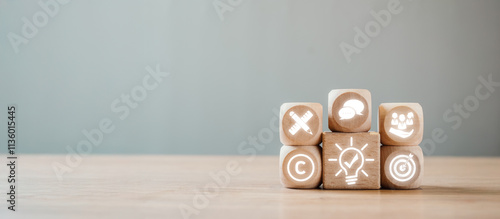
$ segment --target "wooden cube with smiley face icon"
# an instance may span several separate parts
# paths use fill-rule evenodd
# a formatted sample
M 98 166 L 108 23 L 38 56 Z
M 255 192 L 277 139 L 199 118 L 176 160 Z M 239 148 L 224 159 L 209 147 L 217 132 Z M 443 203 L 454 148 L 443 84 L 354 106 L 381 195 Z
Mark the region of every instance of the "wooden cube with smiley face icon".
M 328 96 L 328 121 L 329 129 L 333 132 L 366 132 L 370 130 L 371 126 L 372 111 L 371 108 L 371 92 L 365 89 L 337 89 L 330 92 Z
M 384 145 L 404 145 L 413 146 L 418 145 L 421 143 L 423 136 L 423 111 L 421 105 L 417 103 L 382 103 L 379 107 L 379 121 L 378 119 L 379 130 L 381 137 L 381 143 Z
M 290 146 L 313 145 L 319 145 L 321 142 L 322 127 L 323 109 L 321 104 L 317 103 L 283 103 L 280 109 L 280 121 L 279 126 L 280 140 L 282 144 Z

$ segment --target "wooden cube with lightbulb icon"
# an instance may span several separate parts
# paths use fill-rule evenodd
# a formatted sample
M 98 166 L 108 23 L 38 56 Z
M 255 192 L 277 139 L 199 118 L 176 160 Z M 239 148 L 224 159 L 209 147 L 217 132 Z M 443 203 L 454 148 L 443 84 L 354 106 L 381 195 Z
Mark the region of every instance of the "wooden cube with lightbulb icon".
M 322 172 L 321 151 L 321 146 L 282 146 L 280 152 L 279 174 L 282 185 L 287 188 L 297 188 L 308 189 L 317 188 L 321 183 Z
M 333 132 L 366 132 L 370 130 L 372 117 L 371 112 L 371 92 L 365 89 L 337 89 L 330 91 L 328 98 L 328 123 L 329 129 Z
M 280 115 L 279 130 L 280 140 L 283 145 L 295 146 L 308 145 L 319 145 L 321 142 L 322 127 L 323 109 L 321 104 L 317 103 L 283 103 L 280 108 Z
M 378 119 L 379 130 L 381 137 L 381 141 L 383 145 L 418 145 L 421 143 L 423 136 L 423 129 L 424 125 L 423 120 L 423 111 L 421 105 L 417 103 L 382 103 L 379 107 L 379 121 Z
M 351 133 L 329 132 L 323 132 L 323 139 L 322 157 L 323 167 L 323 189 L 380 189 L 380 136 L 378 132 L 365 132 Z
M 418 146 L 381 146 L 381 184 L 382 188 L 393 189 L 414 189 L 419 188 L 423 180 L 424 168 L 424 159 L 422 149 Z

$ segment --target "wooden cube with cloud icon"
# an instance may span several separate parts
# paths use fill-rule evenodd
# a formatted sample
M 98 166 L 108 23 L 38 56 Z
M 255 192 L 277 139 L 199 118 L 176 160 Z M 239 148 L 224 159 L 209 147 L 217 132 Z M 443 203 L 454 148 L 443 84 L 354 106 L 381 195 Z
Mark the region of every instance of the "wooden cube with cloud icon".
M 282 146 L 280 152 L 280 164 L 279 162 L 280 179 L 283 186 L 289 188 L 299 188 L 306 189 L 317 188 L 321 183 L 322 172 L 321 151 L 321 146 Z
M 318 103 L 285 103 L 281 105 L 280 112 L 280 119 L 279 126 L 280 140 L 282 144 L 291 146 L 310 145 L 319 145 L 321 142 L 323 110 L 322 105 Z
M 379 115 L 378 124 L 381 137 L 381 141 L 383 145 L 406 145 L 413 146 L 418 145 L 421 143 L 423 136 L 423 111 L 421 105 L 417 103 L 382 103 L 379 107 Z
M 331 91 L 328 96 L 328 125 L 330 130 L 334 132 L 366 132 L 370 130 L 371 126 L 371 92 L 365 89 L 337 89 Z
M 375 132 L 341 133 L 339 132 L 323 132 L 323 139 L 322 157 L 323 165 L 323 189 L 380 189 L 380 134 Z

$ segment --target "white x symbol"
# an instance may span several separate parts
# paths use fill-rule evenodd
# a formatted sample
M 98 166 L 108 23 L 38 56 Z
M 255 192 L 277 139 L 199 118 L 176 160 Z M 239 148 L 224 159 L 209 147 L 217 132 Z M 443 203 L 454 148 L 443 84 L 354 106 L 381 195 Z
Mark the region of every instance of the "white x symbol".
M 302 129 L 308 133 L 312 135 L 313 134 L 309 126 L 306 124 L 313 115 L 310 111 L 307 111 L 300 119 L 298 116 L 295 112 L 291 111 L 290 114 L 290 115 L 295 122 L 296 122 L 289 130 L 289 132 L 293 135 L 295 135 L 298 131 Z

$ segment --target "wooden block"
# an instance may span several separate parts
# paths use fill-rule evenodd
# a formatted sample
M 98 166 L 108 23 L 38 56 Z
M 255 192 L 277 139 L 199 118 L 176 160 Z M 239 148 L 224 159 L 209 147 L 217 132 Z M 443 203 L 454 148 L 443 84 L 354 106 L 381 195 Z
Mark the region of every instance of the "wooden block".
M 380 135 L 376 132 L 350 133 L 328 132 L 323 132 L 323 151 L 322 155 L 323 165 L 323 185 L 324 189 L 380 189 Z
M 371 93 L 365 89 L 339 89 L 337 90 L 332 90 L 328 96 L 328 119 L 329 129 L 333 132 L 366 132 L 370 130 L 371 126 L 372 111 L 371 108 Z
M 280 112 L 280 140 L 282 144 L 291 146 L 310 145 L 318 145 L 321 143 L 322 123 L 323 109 L 321 104 L 317 103 L 285 103 L 281 105 Z
M 423 111 L 421 105 L 417 103 L 382 103 L 379 107 L 379 121 L 378 119 L 379 130 L 381 137 L 381 143 L 384 145 L 410 145 L 415 146 L 421 143 L 423 136 L 423 129 L 424 125 L 423 120 Z
M 419 188 L 423 180 L 424 166 L 424 159 L 422 149 L 418 146 L 381 146 L 381 184 L 383 188 L 392 189 L 414 189 Z
M 317 188 L 321 183 L 322 170 L 321 153 L 321 146 L 282 146 L 280 152 L 280 162 L 279 166 L 280 174 L 280 179 L 283 186 L 289 188 L 302 188 L 306 189 L 311 188 Z

